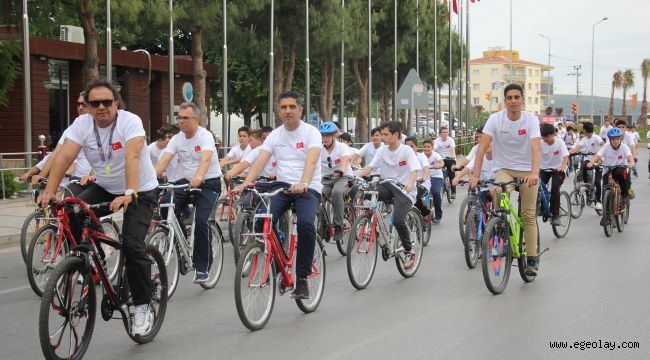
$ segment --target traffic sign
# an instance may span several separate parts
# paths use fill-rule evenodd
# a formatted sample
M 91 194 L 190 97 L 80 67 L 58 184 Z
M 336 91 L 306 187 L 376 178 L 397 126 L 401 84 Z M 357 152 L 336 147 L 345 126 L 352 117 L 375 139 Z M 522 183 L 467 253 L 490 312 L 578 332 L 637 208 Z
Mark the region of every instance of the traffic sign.
M 397 94 L 397 109 L 424 109 L 428 108 L 428 96 L 424 85 L 415 69 L 411 69 L 407 75 Z

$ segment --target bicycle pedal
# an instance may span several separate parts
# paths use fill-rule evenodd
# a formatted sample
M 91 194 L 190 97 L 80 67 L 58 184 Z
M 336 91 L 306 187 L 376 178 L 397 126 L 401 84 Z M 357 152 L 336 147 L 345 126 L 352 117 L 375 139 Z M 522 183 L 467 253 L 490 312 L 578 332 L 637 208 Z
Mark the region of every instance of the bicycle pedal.
M 539 252 L 538 256 L 544 255 L 543 254 L 550 250 L 548 247 L 546 248 L 540 253 Z

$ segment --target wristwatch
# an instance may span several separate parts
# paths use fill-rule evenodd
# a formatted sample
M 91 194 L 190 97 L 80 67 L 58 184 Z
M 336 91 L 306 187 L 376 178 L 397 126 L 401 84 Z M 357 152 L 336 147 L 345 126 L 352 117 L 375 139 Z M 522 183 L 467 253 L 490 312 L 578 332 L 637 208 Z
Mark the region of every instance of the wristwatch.
M 138 195 L 138 193 L 134 190 L 130 188 L 128 190 L 127 188 L 124 194 L 125 196 L 129 196 L 133 197 L 137 199 Z

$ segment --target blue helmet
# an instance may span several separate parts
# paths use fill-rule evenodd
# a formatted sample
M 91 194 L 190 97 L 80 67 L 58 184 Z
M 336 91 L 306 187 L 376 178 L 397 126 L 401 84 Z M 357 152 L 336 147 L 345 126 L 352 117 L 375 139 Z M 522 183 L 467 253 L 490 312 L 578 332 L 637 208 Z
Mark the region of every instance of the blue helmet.
M 337 133 L 338 131 L 338 127 L 332 122 L 330 121 L 322 123 L 319 127 L 319 130 L 322 135 L 333 135 Z
M 620 128 L 615 127 L 608 130 L 607 135 L 608 138 L 619 137 L 623 135 L 623 134 Z

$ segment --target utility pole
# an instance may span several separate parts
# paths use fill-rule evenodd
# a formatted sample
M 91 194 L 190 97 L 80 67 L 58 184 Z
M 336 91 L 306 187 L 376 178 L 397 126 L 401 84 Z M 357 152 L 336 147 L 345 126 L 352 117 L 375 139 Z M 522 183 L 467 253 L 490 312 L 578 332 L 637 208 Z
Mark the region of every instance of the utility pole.
M 578 103 L 579 105 L 579 93 L 580 95 L 579 79 L 581 75 L 580 72 L 582 66 L 580 65 L 575 65 L 573 66 L 574 70 L 575 71 L 566 75 L 571 76 L 575 76 L 576 78 L 576 105 L 579 109 Z M 579 111 L 580 110 L 576 111 L 576 117 L 575 119 L 577 124 L 578 120 Z

